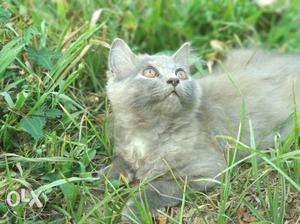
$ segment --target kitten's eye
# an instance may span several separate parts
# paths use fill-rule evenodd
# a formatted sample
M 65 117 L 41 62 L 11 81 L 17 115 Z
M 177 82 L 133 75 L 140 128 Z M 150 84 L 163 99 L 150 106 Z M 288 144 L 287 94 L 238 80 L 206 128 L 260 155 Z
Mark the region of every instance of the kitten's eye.
M 150 67 L 146 68 L 143 72 L 143 76 L 150 78 L 153 78 L 158 76 L 159 74 L 154 68 Z
M 175 73 L 178 78 L 182 80 L 186 80 L 188 77 L 186 73 L 183 69 L 177 69 Z

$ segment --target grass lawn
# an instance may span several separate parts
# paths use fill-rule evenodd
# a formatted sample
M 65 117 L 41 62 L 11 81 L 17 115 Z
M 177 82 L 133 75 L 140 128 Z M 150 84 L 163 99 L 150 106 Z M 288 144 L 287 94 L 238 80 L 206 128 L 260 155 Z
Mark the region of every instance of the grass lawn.
M 262 7 L 249 0 L 176 0 L 172 1 L 152 0 L 143 1 L 63 0 L 5 0 L 0 2 L 0 223 L 116 223 L 127 195 L 138 189 L 138 186 L 123 186 L 107 181 L 100 181 L 93 175 L 96 171 L 110 163 L 113 153 L 113 143 L 108 132 L 109 126 L 110 106 L 105 93 L 107 58 L 109 46 L 113 38 L 120 37 L 126 40 L 135 51 L 153 53 L 161 51 L 174 51 L 185 41 L 191 41 L 195 53 L 202 58 L 193 69 L 195 75 L 203 75 L 220 57 L 223 51 L 236 47 L 257 46 L 282 52 L 300 52 L 300 0 L 281 1 L 269 6 Z M 190 194 L 184 194 L 183 206 L 164 210 L 152 221 L 145 208 L 142 223 L 245 223 L 300 223 L 300 153 L 298 139 L 300 129 L 298 117 L 300 113 L 296 108 L 291 112 L 295 119 L 294 125 L 287 139 L 282 139 L 274 134 L 274 147 L 266 153 L 259 153 L 252 135 L 251 145 L 244 145 L 236 141 L 233 148 L 252 151 L 249 159 L 250 163 L 238 163 L 234 162 L 235 150 L 230 150 L 228 169 L 224 171 L 222 180 L 216 189 L 208 193 L 195 192 L 183 186 Z M 27 202 L 16 203 L 28 197 L 17 193 L 23 188 L 39 196 L 42 208 L 35 202 L 31 208 Z M 9 194 L 14 207 L 9 207 L 6 200 Z

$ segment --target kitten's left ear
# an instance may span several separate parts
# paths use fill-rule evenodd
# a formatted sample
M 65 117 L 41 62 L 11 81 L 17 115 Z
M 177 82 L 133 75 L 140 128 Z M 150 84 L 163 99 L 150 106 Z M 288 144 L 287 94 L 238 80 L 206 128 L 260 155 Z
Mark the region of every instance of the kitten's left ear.
M 188 71 L 189 67 L 189 60 L 191 48 L 191 44 L 189 42 L 185 42 L 173 55 L 174 56 L 172 56 L 175 62 L 176 63 L 180 65 L 185 67 Z

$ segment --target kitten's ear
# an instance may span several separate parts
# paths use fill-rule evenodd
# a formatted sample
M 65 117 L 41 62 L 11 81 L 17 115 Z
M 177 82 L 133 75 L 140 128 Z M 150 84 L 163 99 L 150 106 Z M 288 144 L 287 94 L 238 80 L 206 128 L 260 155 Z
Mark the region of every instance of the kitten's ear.
M 109 54 L 108 64 L 110 72 L 111 72 L 116 76 L 121 78 L 130 75 L 134 68 L 134 61 L 136 56 L 135 55 L 131 50 L 127 44 L 121 39 L 117 38 L 113 40 Z
M 174 56 L 172 56 L 175 62 L 176 63 L 183 66 L 187 69 L 189 69 L 189 60 L 191 48 L 191 44 L 189 42 L 185 42 L 173 55 Z

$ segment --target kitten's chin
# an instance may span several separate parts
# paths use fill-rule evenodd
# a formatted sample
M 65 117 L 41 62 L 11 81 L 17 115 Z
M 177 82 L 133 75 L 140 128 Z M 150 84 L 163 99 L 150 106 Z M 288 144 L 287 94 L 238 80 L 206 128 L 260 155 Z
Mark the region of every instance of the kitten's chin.
M 179 97 L 175 92 L 172 92 L 166 97 L 164 101 L 162 101 L 158 107 L 160 108 L 160 112 L 164 114 L 177 114 L 181 112 L 183 108 Z

